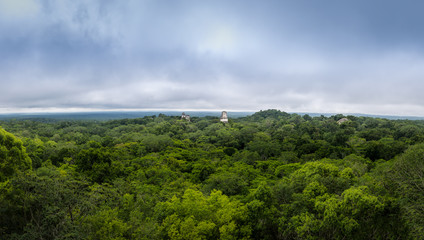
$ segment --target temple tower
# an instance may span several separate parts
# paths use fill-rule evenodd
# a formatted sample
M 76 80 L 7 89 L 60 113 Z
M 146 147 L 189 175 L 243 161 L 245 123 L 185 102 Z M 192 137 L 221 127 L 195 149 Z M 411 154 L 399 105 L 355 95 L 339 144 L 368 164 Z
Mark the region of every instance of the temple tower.
M 181 116 L 181 120 L 183 120 L 183 119 L 189 122 L 190 122 L 190 116 L 185 114 L 185 112 L 183 112 Z
M 228 119 L 227 112 L 226 111 L 222 111 L 221 118 L 220 116 L 220 121 L 224 123 L 228 123 Z

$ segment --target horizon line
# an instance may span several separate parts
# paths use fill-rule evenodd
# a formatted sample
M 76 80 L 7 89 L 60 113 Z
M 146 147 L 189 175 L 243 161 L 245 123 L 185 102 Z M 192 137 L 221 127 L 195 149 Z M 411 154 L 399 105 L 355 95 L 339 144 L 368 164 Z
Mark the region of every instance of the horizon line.
M 424 116 L 412 115 L 383 114 L 377 113 L 366 113 L 338 112 L 329 112 L 307 111 L 285 111 L 281 109 L 273 108 L 264 109 L 256 110 L 246 109 L 242 110 L 238 109 L 190 109 L 179 108 L 175 109 L 161 108 L 115 108 L 111 109 L 93 108 L 18 108 L 0 108 L 0 115 L 27 114 L 29 115 L 34 114 L 62 114 L 70 113 L 68 114 L 86 113 L 129 112 L 195 112 L 220 112 L 224 111 L 231 112 L 245 112 L 254 113 L 262 111 L 271 110 L 279 110 L 283 112 L 301 114 L 303 115 L 308 114 L 316 114 L 335 115 L 340 114 L 348 116 L 349 115 L 357 115 L 389 117 L 403 117 L 424 118 Z

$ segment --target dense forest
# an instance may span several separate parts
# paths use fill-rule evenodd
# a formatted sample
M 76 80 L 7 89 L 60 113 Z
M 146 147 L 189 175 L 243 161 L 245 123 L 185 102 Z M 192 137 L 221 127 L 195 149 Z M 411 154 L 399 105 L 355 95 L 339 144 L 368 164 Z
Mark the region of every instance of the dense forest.
M 229 123 L 221 123 L 217 117 L 194 117 L 189 121 L 173 116 L 159 115 L 133 119 L 105 121 L 33 119 L 0 121 L 0 239 L 320 239 L 422 239 L 424 235 L 424 121 L 397 120 L 337 115 L 331 117 L 290 114 L 276 110 L 265 110 L 246 117 L 230 119 Z M 343 122 L 337 122 L 343 118 L 348 118 Z

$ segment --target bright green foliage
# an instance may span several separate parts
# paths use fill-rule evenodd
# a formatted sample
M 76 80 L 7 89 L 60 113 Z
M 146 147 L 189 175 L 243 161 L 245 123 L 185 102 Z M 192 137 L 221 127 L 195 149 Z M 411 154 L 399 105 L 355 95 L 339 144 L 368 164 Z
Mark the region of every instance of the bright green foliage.
M 250 227 L 242 225 L 247 219 L 247 208 L 238 201 L 230 199 L 219 191 L 212 191 L 210 196 L 206 197 L 199 191 L 187 189 L 181 199 L 175 196 L 169 201 L 158 204 L 156 210 L 158 215 L 158 219 L 162 221 L 160 225 L 160 230 L 164 238 L 175 239 L 247 239 L 250 233 Z
M 341 169 L 337 166 L 333 164 L 322 162 L 324 161 L 316 161 L 314 162 L 309 162 L 305 164 L 298 170 L 292 173 L 289 178 L 289 181 L 294 189 L 297 191 L 304 189 L 309 183 L 313 182 L 317 182 L 326 186 L 326 187 L 330 193 L 340 193 L 347 188 L 353 183 L 354 179 L 352 169 L 349 168 Z
M 295 196 L 295 201 L 291 204 L 282 205 L 285 213 L 280 219 L 280 228 L 286 237 L 293 236 L 311 239 L 339 239 L 347 237 L 349 239 L 370 239 L 403 238 L 407 239 L 402 223 L 395 220 L 399 218 L 399 211 L 392 199 L 372 195 L 366 186 L 347 188 L 341 195 L 333 194 L 329 194 L 325 186 L 317 182 L 312 182 L 306 186 L 302 193 Z
M 424 121 L 393 120 L 337 115 L 331 117 L 290 114 L 275 110 L 265 110 L 246 117 L 233 119 L 227 124 L 221 123 L 217 117 L 192 117 L 190 122 L 181 120 L 179 116 L 150 116 L 142 118 L 107 121 L 50 120 L 45 119 L 1 121 L 1 125 L 15 136 L 0 128 L 0 239 L 7 239 L 416 239 L 423 239 L 424 177 Z M 345 117 L 350 120 L 338 125 L 337 120 Z
M 271 189 L 265 182 L 261 182 L 257 188 L 251 191 L 251 192 L 247 197 L 249 201 L 246 205 L 248 209 L 249 218 L 249 222 L 252 229 L 252 237 L 255 239 L 273 239 L 277 238 L 278 234 L 278 230 L 273 226 L 276 226 L 278 222 L 278 211 L 275 205 L 274 197 Z
M 13 176 L 16 172 L 31 169 L 31 160 L 28 156 L 21 140 L 17 139 L 17 138 L 0 127 L 0 182 L 2 182 Z
M 96 240 L 108 239 L 115 240 L 123 240 L 127 238 L 126 234 L 130 227 L 128 225 L 118 218 L 118 209 L 103 209 L 96 213 L 97 214 L 87 216 L 81 220 L 81 231 L 80 233 L 83 239 Z

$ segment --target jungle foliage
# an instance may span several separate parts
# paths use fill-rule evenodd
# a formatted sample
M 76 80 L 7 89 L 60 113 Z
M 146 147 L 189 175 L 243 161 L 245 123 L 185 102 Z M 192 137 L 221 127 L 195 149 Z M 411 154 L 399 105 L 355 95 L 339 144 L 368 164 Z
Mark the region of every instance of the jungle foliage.
M 226 125 L 214 117 L 192 118 L 190 123 L 177 117 L 163 115 L 111 121 L 64 120 L 9 120 L 0 123 L 0 239 L 421 239 L 424 234 L 424 121 L 393 120 L 337 115 L 331 117 L 290 114 L 276 110 L 265 110 L 247 117 L 232 119 Z M 344 117 L 350 120 L 340 124 L 336 121 Z

